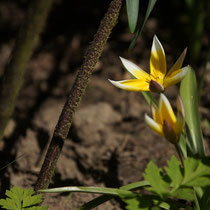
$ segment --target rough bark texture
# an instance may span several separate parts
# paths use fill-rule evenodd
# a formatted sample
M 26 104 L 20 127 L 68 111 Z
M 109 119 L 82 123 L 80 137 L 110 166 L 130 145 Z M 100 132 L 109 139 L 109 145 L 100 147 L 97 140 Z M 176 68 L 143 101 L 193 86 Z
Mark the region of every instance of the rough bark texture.
M 46 21 L 47 16 L 51 7 L 53 0 L 32 0 L 29 6 L 29 9 L 26 15 L 26 19 L 21 28 L 13 50 L 11 59 L 6 67 L 4 75 L 3 75 L 0 87 L 0 140 L 2 139 L 6 125 L 12 114 L 15 106 L 16 100 L 18 96 L 21 86 L 22 86 L 24 73 L 26 69 L 27 63 L 30 58 L 37 41 Z
M 37 181 L 35 186 L 35 190 L 43 189 L 48 188 L 50 182 L 55 170 L 56 164 L 62 149 L 62 147 L 67 136 L 72 122 L 74 112 L 78 106 L 86 88 L 90 77 L 99 58 L 103 50 L 111 31 L 116 24 L 118 19 L 120 8 L 121 8 L 122 0 L 113 0 L 110 5 L 107 12 L 101 22 L 97 32 L 95 35 L 93 40 L 87 50 L 85 54 L 84 61 L 78 73 L 72 88 L 63 109 L 56 127 L 45 159 Z

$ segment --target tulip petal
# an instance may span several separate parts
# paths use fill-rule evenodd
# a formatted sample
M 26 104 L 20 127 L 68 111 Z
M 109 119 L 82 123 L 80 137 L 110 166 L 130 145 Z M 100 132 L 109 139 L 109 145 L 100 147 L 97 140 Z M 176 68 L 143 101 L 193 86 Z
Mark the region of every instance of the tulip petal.
M 163 124 L 160 114 L 159 109 L 154 103 L 152 103 L 151 108 L 152 114 L 154 121 L 158 123 L 159 124 Z
M 145 115 L 145 121 L 148 126 L 153 130 L 162 136 L 164 136 L 162 126 L 161 125 L 157 123 L 151 118 L 146 114 Z
M 171 72 L 172 74 L 174 70 L 175 71 L 181 68 L 182 65 L 186 55 L 187 49 L 186 47 L 182 53 L 173 66 L 170 70 L 167 75 L 170 76 Z
M 176 117 L 170 104 L 168 100 L 165 95 L 161 93 L 160 96 L 159 104 L 160 116 L 162 117 L 162 121 L 168 121 L 166 122 L 172 125 L 176 122 Z
M 150 67 L 150 73 L 151 75 L 154 79 L 155 80 L 161 84 L 163 83 L 163 80 L 166 74 L 166 62 L 165 53 L 163 48 L 161 44 L 156 35 L 155 35 L 153 39 L 152 50 L 151 49 Z
M 173 129 L 177 136 L 180 136 L 184 127 L 185 123 L 185 120 L 182 114 L 178 113 L 178 116 L 177 116 L 175 124 L 173 125 Z
M 119 88 L 130 91 L 149 91 L 149 83 L 146 82 L 146 81 L 138 79 L 130 79 L 132 80 L 127 80 L 117 81 L 109 80 L 113 85 Z
M 178 113 L 180 113 L 185 119 L 185 114 L 184 105 L 182 100 L 180 96 L 178 96 L 177 101 L 177 109 Z
M 148 80 L 149 83 L 150 80 L 150 75 L 146 72 L 144 71 L 136 65 L 128 60 L 121 57 L 120 58 L 124 66 L 135 78 L 139 79 L 143 79 Z
M 177 83 L 183 79 L 187 73 L 188 72 L 189 66 L 185 66 L 187 67 L 184 67 L 180 69 L 176 70 L 172 72 L 168 72 L 171 74 L 167 74 L 164 80 L 164 84 L 163 85 L 165 88 L 169 86 L 171 86 Z

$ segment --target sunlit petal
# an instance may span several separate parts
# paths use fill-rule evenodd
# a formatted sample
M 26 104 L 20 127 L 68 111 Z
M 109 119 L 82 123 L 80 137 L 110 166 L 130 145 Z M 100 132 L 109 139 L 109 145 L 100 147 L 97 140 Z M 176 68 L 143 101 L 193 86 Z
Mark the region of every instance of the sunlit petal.
M 163 122 L 160 115 L 159 108 L 153 103 L 152 102 L 151 108 L 152 114 L 154 121 L 158 123 L 159 124 L 163 124 Z
M 119 88 L 130 91 L 149 91 L 149 83 L 146 82 L 146 81 L 138 79 L 130 79 L 132 80 L 127 80 L 117 81 L 109 80 L 113 85 Z
M 172 125 L 176 122 L 176 118 L 172 108 L 168 100 L 164 94 L 160 94 L 159 108 L 161 117 L 162 117 L 163 121 L 165 120 L 166 121 L 170 124 Z
M 178 114 L 175 124 L 173 125 L 173 129 L 177 136 L 181 136 L 179 135 L 181 134 L 185 124 L 185 120 L 183 116 L 179 113 Z
M 189 67 L 190 66 L 185 66 L 187 67 L 184 67 L 178 70 L 174 71 L 171 73 L 170 74 L 170 75 L 167 74 L 164 80 L 164 84 L 163 84 L 165 88 L 169 86 L 171 86 L 179 82 L 184 78 L 188 71 Z
M 176 62 L 170 70 L 167 75 L 170 76 L 170 74 L 177 70 L 181 68 L 182 65 L 186 55 L 187 49 L 186 47 L 180 56 L 177 60 Z
M 153 39 L 152 50 L 151 49 L 150 67 L 150 73 L 153 78 L 155 78 L 155 80 L 161 84 L 162 84 L 164 76 L 165 76 L 166 72 L 166 62 L 165 53 L 163 48 L 160 42 L 156 36 L 156 34 Z
M 121 57 L 120 58 L 124 66 L 135 78 L 140 79 L 144 79 L 150 81 L 150 75 L 146 72 L 144 71 L 136 65 L 128 60 Z
M 157 123 L 151 118 L 146 114 L 145 115 L 145 121 L 148 126 L 153 130 L 162 136 L 164 136 L 162 126 L 161 125 Z

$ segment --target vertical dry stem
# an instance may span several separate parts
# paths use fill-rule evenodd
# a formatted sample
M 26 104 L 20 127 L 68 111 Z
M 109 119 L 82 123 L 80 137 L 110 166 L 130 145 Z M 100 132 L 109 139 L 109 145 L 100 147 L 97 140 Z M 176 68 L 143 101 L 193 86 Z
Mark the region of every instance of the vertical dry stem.
M 0 87 L 0 140 L 2 139 L 6 125 L 12 114 L 15 106 L 16 100 L 18 96 L 19 91 L 22 85 L 23 78 L 27 63 L 30 58 L 37 41 L 45 23 L 47 16 L 53 2 L 53 0 L 31 0 L 30 3 L 29 8 L 25 21 L 20 29 L 14 48 L 11 59 L 6 67 L 5 72 L 2 79 Z
M 47 188 L 50 182 L 54 172 L 56 165 L 58 159 L 62 149 L 62 147 L 67 136 L 71 125 L 74 113 L 83 95 L 88 83 L 89 79 L 98 60 L 103 50 L 107 40 L 114 26 L 116 25 L 119 14 L 120 8 L 121 8 L 122 0 L 113 0 L 110 5 L 107 12 L 101 22 L 97 32 L 95 35 L 93 40 L 86 52 L 85 56 L 84 61 L 80 69 L 74 82 L 73 86 L 67 99 L 54 132 L 50 145 L 41 170 L 37 181 L 35 186 L 35 190 L 43 189 Z

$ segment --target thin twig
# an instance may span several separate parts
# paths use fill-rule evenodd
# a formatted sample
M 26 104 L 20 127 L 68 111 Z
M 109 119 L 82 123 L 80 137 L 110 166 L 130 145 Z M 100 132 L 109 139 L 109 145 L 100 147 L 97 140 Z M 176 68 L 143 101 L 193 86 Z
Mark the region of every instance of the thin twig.
M 122 0 L 113 0 L 110 5 L 107 12 L 101 22 L 97 32 L 95 35 L 93 40 L 87 50 L 85 54 L 84 61 L 79 71 L 75 80 L 72 88 L 64 106 L 55 130 L 43 164 L 37 181 L 35 185 L 35 190 L 43 189 L 48 188 L 48 186 L 54 173 L 55 167 L 63 146 L 65 140 L 68 134 L 72 121 L 74 113 L 78 106 L 87 86 L 89 79 L 100 56 L 103 50 L 107 40 L 113 28 L 116 24 L 118 19 L 120 8 L 121 8 Z

